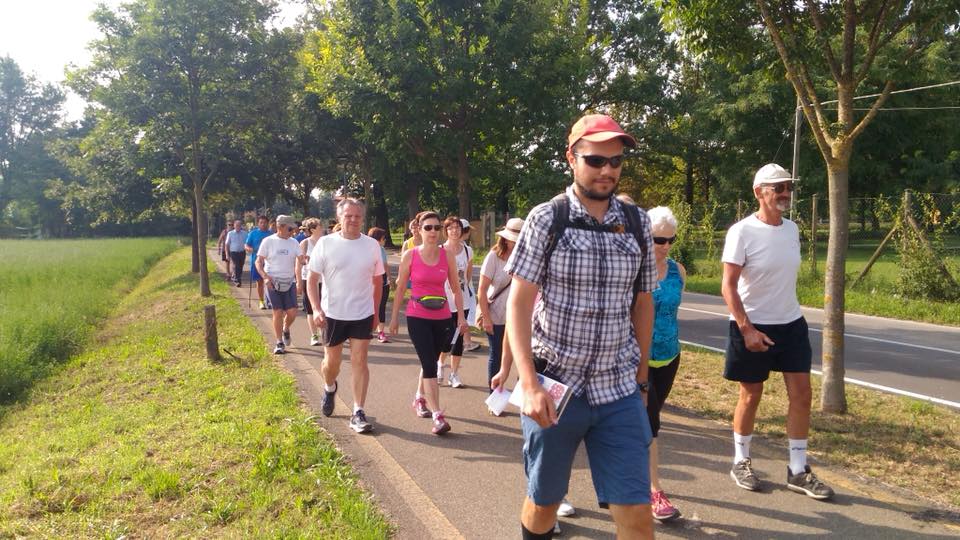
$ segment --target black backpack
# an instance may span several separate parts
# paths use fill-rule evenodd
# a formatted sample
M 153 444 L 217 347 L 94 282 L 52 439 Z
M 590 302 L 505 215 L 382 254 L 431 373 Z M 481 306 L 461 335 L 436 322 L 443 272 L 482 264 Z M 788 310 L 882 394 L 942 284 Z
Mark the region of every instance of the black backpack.
M 618 201 L 623 207 L 626 220 L 626 230 L 621 230 L 619 225 L 601 224 L 595 224 L 582 221 L 571 221 L 569 217 L 570 211 L 570 204 L 566 193 L 561 193 L 550 200 L 554 218 L 548 233 L 547 245 L 544 252 L 545 269 L 549 268 L 550 258 L 565 230 L 570 228 L 620 234 L 627 233 L 633 234 L 641 250 L 641 269 L 647 256 L 647 245 L 644 239 L 640 210 L 636 205 L 622 201 Z M 633 285 L 633 294 L 631 300 L 631 309 L 641 286 L 640 270 L 639 269 Z

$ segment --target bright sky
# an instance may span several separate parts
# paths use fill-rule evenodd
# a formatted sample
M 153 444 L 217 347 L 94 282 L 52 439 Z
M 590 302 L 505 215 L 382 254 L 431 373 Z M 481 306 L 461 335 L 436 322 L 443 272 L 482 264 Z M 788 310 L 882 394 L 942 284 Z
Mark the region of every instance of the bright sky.
M 0 0 L 0 56 L 11 56 L 25 73 L 31 74 L 43 82 L 62 82 L 65 77 L 65 67 L 69 64 L 80 66 L 86 65 L 90 58 L 86 44 L 100 36 L 95 25 L 89 20 L 89 16 L 100 2 L 114 9 L 121 4 L 123 0 Z M 302 6 L 295 4 L 290 0 L 283 0 L 281 6 L 279 26 L 293 24 L 295 17 L 303 11 Z M 85 103 L 80 97 L 68 92 L 68 98 L 65 106 L 67 119 L 78 120 L 82 115 Z

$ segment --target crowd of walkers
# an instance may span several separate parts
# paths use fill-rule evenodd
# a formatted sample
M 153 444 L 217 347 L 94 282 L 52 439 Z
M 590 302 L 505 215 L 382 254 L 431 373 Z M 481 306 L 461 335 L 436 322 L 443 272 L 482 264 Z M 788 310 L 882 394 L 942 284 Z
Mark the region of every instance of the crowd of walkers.
M 431 432 L 440 436 L 453 428 L 444 415 L 439 387 L 464 387 L 460 369 L 463 353 L 481 346 L 470 339 L 472 326 L 487 336 L 487 386 L 491 392 L 503 391 L 515 366 L 518 376 L 514 390 L 522 392 L 523 458 L 529 488 L 521 512 L 521 532 L 524 539 L 550 538 L 560 530 L 557 518 L 576 512 L 566 499 L 573 458 L 582 441 L 587 451 L 598 504 L 610 510 L 620 537 L 652 538 L 653 520 L 666 521 L 681 516 L 665 492 L 658 473 L 661 413 L 681 366 L 678 315 L 686 278 L 684 266 L 669 256 L 682 224 L 668 207 L 641 210 L 629 197 L 616 194 L 626 148 L 636 148 L 636 140 L 607 115 L 585 115 L 571 128 L 565 155 L 574 179 L 565 192 L 531 210 L 525 219 L 508 219 L 480 265 L 479 286 L 473 290 L 473 251 L 467 242 L 471 224 L 466 219 L 422 211 L 409 224 L 409 237 L 402 244 L 396 280 L 391 280 L 385 246 L 387 231 L 377 228 L 362 233 L 365 206 L 351 197 L 338 202 L 336 227 L 330 232 L 314 217 L 297 224 L 290 216 L 258 217 L 256 228 L 247 233 L 239 220 L 221 234 L 220 247 L 230 278 L 240 287 L 246 253 L 251 253 L 250 279 L 256 284 L 261 309 L 273 309 L 274 352 L 282 355 L 291 344 L 290 329 L 302 302 L 310 330 L 310 346 L 324 346 L 322 414 L 333 414 L 344 343 L 349 342 L 354 403 L 349 426 L 360 434 L 374 429 L 363 408 L 370 377 L 366 354 L 374 334 L 382 344 L 397 338 L 403 308 L 407 333 L 419 360 L 411 408 L 416 416 L 431 420 Z M 729 229 L 724 246 L 722 292 L 731 316 L 724 377 L 739 384 L 740 397 L 733 416 L 734 459 L 729 476 L 742 489 L 759 490 L 762 484 L 752 470 L 750 443 L 755 415 L 770 372 L 782 372 L 788 393 L 787 430 L 790 445 L 786 487 L 819 500 L 834 495 L 806 463 L 806 440 L 809 429 L 811 351 L 806 323 L 799 309 L 795 287 L 800 258 L 797 226 L 783 215 L 789 209 L 795 178 L 776 164 L 759 168 L 751 184 L 759 209 Z M 571 394 L 561 410 L 542 384 L 544 376 L 566 385 Z M 389 323 L 385 308 L 392 289 L 394 293 Z

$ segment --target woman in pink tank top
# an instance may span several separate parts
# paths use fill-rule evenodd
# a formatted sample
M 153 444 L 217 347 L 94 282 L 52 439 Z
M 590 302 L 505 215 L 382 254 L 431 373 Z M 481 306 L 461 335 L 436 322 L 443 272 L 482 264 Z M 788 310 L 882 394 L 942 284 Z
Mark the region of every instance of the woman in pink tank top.
M 399 324 L 399 309 L 407 288 L 408 279 L 411 284 L 411 297 L 406 307 L 407 328 L 421 364 L 418 380 L 418 389 L 413 402 L 414 413 L 423 418 L 433 417 L 432 433 L 442 435 L 450 430 L 450 424 L 445 420 L 439 401 L 439 386 L 437 378 L 437 360 L 445 345 L 452 341 L 455 329 L 447 303 L 444 285 L 448 280 L 454 293 L 454 300 L 457 313 L 456 328 L 461 333 L 468 331 L 463 309 L 463 302 L 454 255 L 442 249 L 439 244 L 441 225 L 439 216 L 433 212 L 427 212 L 420 215 L 420 230 L 423 241 L 421 245 L 407 251 L 402 255 L 397 282 L 397 289 L 392 309 L 390 333 L 396 335 Z

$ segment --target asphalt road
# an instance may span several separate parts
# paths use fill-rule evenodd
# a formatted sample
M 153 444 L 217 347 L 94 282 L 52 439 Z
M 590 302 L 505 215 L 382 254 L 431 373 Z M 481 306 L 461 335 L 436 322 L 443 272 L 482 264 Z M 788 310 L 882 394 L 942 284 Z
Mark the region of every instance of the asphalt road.
M 960 328 L 943 326 L 854 314 L 846 314 L 845 366 L 848 382 L 882 386 L 884 390 L 927 396 L 940 403 L 960 408 Z M 679 315 L 680 338 L 683 342 L 724 350 L 728 326 L 728 312 L 721 297 L 685 292 Z M 803 307 L 803 312 L 810 327 L 814 369 L 820 369 L 823 310 Z

